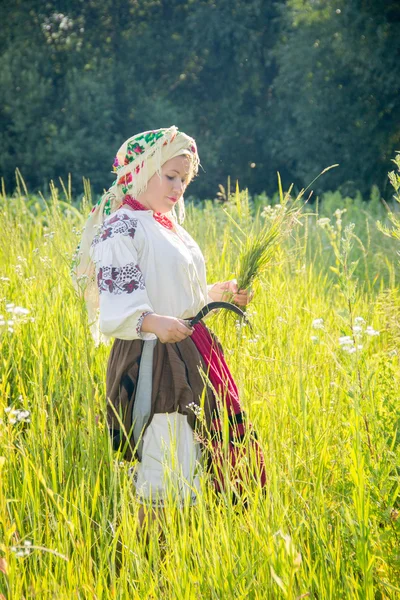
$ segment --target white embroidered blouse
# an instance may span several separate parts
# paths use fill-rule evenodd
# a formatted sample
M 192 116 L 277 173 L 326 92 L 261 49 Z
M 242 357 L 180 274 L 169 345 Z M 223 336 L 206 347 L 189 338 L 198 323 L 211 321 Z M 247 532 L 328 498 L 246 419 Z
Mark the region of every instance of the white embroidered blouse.
M 100 303 L 99 326 L 102 333 L 106 336 L 127 340 L 138 339 L 150 340 L 156 338 L 155 334 L 141 332 L 142 321 L 149 312 L 185 319 L 196 315 L 209 300 L 204 257 L 198 245 L 181 226 L 176 225 L 176 231 L 167 229 L 154 219 L 152 210 L 134 211 L 128 208 L 121 207 L 106 219 L 93 241 L 90 252 L 91 257 L 96 266 L 96 272 Z

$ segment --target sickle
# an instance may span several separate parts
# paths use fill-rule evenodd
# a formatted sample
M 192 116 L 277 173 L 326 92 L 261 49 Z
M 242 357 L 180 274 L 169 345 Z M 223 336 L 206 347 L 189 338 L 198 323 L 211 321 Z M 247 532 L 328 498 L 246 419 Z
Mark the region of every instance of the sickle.
M 231 311 L 235 313 L 244 320 L 245 323 L 251 328 L 252 328 L 251 324 L 246 315 L 240 308 L 233 304 L 228 302 L 218 301 L 220 302 L 213 302 L 209 303 L 202 308 L 195 317 L 186 320 L 191 327 L 197 323 L 211 311 L 216 309 L 223 308 Z

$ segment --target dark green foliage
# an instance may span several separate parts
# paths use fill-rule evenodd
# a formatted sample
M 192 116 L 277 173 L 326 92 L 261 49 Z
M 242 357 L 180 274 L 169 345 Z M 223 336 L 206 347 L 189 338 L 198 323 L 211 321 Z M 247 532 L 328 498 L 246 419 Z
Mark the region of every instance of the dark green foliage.
M 328 164 L 339 163 L 341 167 L 318 181 L 318 186 L 324 189 L 343 186 L 346 193 L 359 189 L 366 193 L 375 182 L 381 189 L 386 185 L 391 156 L 400 145 L 400 81 L 398 64 L 400 53 L 400 11 L 396 2 L 388 3 L 385 9 L 380 3 L 358 0 L 339 0 L 334 3 L 324 0 L 313 3 L 312 11 L 309 2 L 293 0 L 291 4 L 293 11 L 282 16 L 282 22 L 286 22 L 276 53 L 279 72 L 273 83 L 277 105 L 275 117 L 280 135 L 274 138 L 274 151 L 285 157 L 288 170 L 297 181 L 308 182 Z
M 97 194 L 112 182 L 111 167 L 116 150 L 126 138 L 140 131 L 174 124 L 196 137 L 205 174 L 191 185 L 191 194 L 212 197 L 229 175 L 253 193 L 276 190 L 276 170 L 281 173 L 286 186 L 294 179 L 299 187 L 306 185 L 323 169 L 336 161 L 341 166 L 317 181 L 317 191 L 340 187 L 348 194 L 357 188 L 366 193 L 374 183 L 383 189 L 391 158 L 400 145 L 400 100 L 399 90 L 400 10 L 394 0 L 382 6 L 372 0 L 304 1 L 245 0 L 150 0 L 72 0 L 56 3 L 33 0 L 3 1 L 0 6 L 0 56 L 0 171 L 10 192 L 14 186 L 14 169 L 19 167 L 30 189 L 46 189 L 48 180 L 73 174 L 75 192 L 81 189 L 81 176 L 89 177 Z

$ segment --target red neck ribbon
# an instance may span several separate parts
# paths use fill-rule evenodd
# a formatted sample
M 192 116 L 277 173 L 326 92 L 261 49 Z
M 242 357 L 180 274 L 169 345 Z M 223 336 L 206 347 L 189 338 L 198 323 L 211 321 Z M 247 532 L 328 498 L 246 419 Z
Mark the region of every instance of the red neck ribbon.
M 130 206 L 134 210 L 150 210 L 144 206 L 131 196 L 130 195 L 126 195 L 123 200 L 121 206 L 126 205 Z M 154 219 L 160 223 L 163 226 L 168 229 L 173 230 L 174 226 L 171 220 L 164 215 L 160 213 L 154 212 L 153 215 Z

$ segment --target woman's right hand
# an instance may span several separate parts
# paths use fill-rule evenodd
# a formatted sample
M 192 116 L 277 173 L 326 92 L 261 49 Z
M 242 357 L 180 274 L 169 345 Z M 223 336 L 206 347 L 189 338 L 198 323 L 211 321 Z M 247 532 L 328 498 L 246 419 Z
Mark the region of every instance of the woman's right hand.
M 157 336 L 162 343 L 173 343 L 182 341 L 192 334 L 194 330 L 187 325 L 184 320 L 173 317 L 157 315 L 153 313 L 145 316 L 142 323 L 141 331 L 153 333 Z

